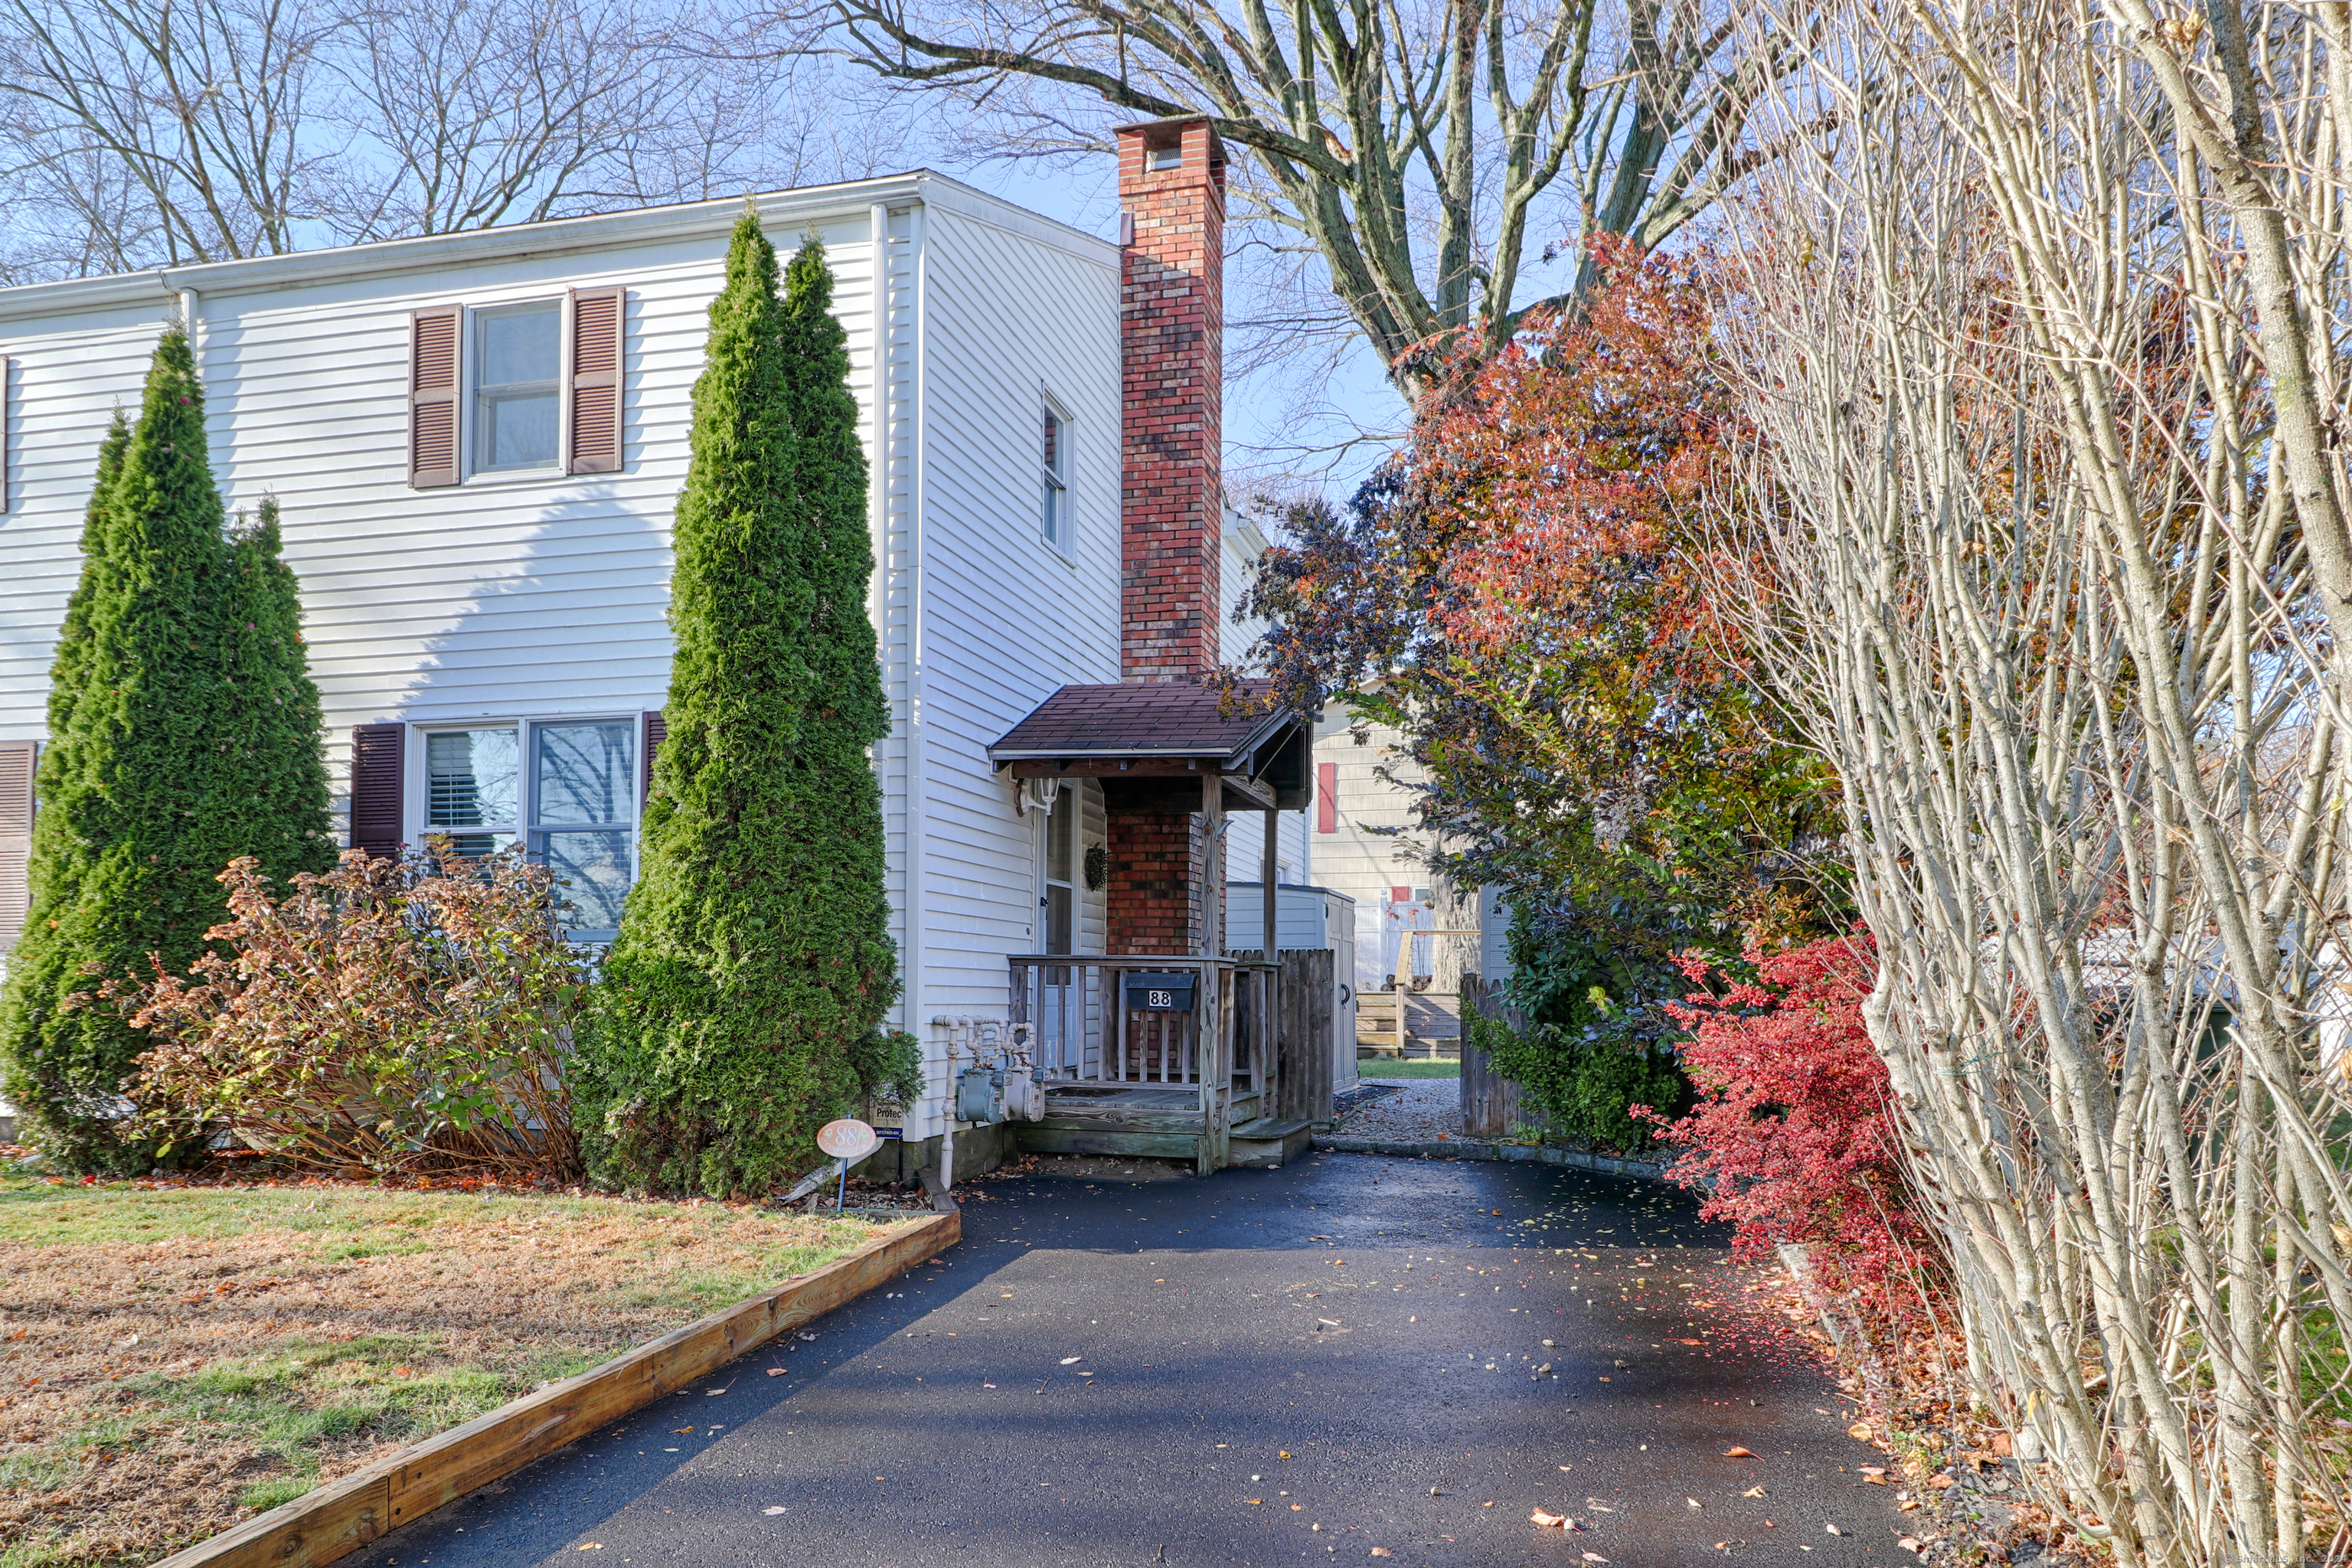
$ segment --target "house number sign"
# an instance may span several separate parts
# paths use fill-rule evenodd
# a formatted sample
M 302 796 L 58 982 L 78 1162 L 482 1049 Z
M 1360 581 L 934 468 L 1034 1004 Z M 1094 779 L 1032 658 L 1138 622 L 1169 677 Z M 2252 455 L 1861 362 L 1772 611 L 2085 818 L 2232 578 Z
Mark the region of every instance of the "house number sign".
M 855 1161 L 869 1153 L 877 1146 L 880 1140 L 873 1128 L 862 1121 L 852 1118 L 834 1121 L 824 1125 L 816 1135 L 817 1145 L 823 1152 L 838 1160 Z
M 1129 1010 L 1152 1012 L 1188 1012 L 1193 1010 L 1196 989 L 1196 978 L 1189 973 L 1159 973 L 1135 972 L 1126 977 L 1126 1004 Z

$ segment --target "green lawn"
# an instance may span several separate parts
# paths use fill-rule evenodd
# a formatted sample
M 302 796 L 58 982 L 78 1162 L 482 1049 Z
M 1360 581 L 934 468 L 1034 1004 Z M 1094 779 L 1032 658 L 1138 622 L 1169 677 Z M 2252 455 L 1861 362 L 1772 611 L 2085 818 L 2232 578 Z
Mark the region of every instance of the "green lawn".
M 836 1258 L 890 1228 L 855 1218 L 828 1219 L 709 1203 L 675 1204 L 475 1190 L 405 1191 L 341 1184 L 191 1187 L 0 1179 L 0 1568 L 106 1568 L 146 1563 L 376 1458 Z
M 1363 1079 L 1390 1080 L 1457 1078 L 1461 1075 L 1459 1060 L 1394 1060 L 1381 1058 L 1367 1058 L 1359 1063 L 1359 1074 Z

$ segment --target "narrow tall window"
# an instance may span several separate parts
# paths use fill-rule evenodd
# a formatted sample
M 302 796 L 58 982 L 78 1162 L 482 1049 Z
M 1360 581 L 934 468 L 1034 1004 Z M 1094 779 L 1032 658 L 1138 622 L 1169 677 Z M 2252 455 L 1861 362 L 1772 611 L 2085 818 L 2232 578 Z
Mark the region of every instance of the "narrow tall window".
M 1046 541 L 1066 550 L 1068 544 L 1069 514 L 1067 490 L 1067 431 L 1066 422 L 1050 407 L 1044 412 L 1042 532 Z
M 1055 955 L 1076 952 L 1076 919 L 1077 826 L 1081 812 L 1079 789 L 1066 781 L 1045 823 L 1042 951 Z M 1038 1011 L 1037 1067 L 1049 1078 L 1062 1077 L 1066 1068 L 1075 1077 L 1084 1051 L 1082 1009 L 1077 983 L 1086 972 L 1074 966 L 1054 966 L 1042 972 Z
M 555 301 L 475 313 L 474 430 L 476 471 L 510 470 L 551 467 L 558 461 L 561 318 Z
M 1078 789 L 1066 783 L 1045 822 L 1045 892 L 1041 902 L 1045 916 L 1045 952 L 1067 954 L 1075 951 L 1077 856 L 1076 838 L 1080 808 Z

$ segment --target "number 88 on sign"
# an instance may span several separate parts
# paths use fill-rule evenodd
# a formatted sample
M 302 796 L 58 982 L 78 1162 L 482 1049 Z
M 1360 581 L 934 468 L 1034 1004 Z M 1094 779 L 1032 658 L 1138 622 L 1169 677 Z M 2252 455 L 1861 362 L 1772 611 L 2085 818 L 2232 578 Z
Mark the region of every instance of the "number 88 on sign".
M 1188 1012 L 1193 1010 L 1197 978 L 1190 973 L 1162 973 L 1133 972 L 1124 976 L 1125 1005 L 1129 1011 L 1158 1012 Z

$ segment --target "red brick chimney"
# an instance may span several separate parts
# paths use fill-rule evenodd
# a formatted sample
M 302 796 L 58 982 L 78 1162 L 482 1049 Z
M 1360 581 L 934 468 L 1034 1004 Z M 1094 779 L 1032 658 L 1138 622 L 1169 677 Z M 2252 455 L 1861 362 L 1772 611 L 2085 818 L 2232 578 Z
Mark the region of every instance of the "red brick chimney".
M 1122 676 L 1129 682 L 1202 680 L 1217 660 L 1221 610 L 1222 275 L 1225 163 L 1223 151 L 1205 117 L 1126 125 L 1118 131 L 1122 266 L 1123 459 Z

